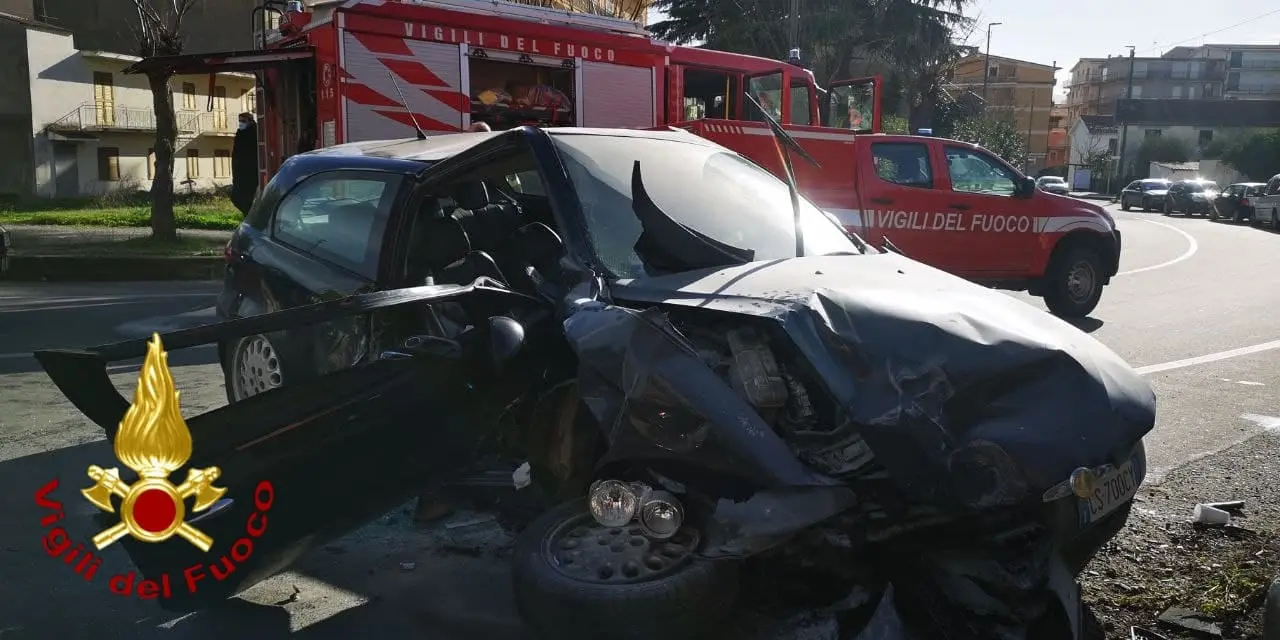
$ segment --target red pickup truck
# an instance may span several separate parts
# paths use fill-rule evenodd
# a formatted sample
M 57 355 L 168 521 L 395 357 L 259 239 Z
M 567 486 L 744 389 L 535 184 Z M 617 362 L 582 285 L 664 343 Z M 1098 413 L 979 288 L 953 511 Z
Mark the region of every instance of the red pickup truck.
M 821 166 L 796 161 L 797 182 L 807 197 L 842 221 L 847 228 L 880 248 L 898 249 L 907 256 L 967 279 L 1002 289 L 1025 290 L 1044 299 L 1051 312 L 1064 317 L 1086 317 L 1099 302 L 1103 288 L 1117 272 L 1122 239 L 1113 218 L 1099 205 L 1037 189 L 1034 181 L 988 151 L 973 144 L 934 137 L 854 133 L 831 128 L 788 126 L 787 130 Z M 769 147 L 764 124 L 704 120 L 680 125 L 741 152 L 780 176 L 783 170 L 777 150 Z

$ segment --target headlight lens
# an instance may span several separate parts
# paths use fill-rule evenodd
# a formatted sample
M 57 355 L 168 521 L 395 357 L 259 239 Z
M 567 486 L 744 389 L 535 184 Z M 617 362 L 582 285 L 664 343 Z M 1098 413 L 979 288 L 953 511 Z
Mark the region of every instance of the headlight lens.
M 590 489 L 588 502 L 591 515 L 601 525 L 607 527 L 621 527 L 628 523 L 635 517 L 639 501 L 635 491 L 630 485 L 616 480 L 597 481 Z
M 683 523 L 684 515 L 683 509 L 679 501 L 666 491 L 654 491 L 641 507 L 640 520 L 642 525 L 651 537 L 659 539 L 671 538 L 678 531 Z

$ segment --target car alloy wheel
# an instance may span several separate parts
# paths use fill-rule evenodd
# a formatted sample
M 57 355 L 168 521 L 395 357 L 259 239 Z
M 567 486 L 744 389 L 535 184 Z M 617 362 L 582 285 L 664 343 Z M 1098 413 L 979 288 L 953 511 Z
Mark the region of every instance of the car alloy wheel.
M 254 395 L 280 387 L 283 383 L 283 378 L 280 358 L 276 349 L 265 336 L 257 335 L 241 339 L 236 345 L 233 352 L 230 372 L 231 394 L 233 401 L 240 401 Z

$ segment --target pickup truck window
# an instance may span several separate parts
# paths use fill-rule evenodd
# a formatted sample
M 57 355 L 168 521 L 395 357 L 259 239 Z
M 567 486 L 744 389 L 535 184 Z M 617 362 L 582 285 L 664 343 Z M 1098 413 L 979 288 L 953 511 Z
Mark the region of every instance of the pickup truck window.
M 953 191 L 1011 197 L 1016 190 L 1017 180 L 1012 171 L 988 155 L 975 150 L 952 146 L 944 146 Z
M 919 143 L 873 143 L 871 149 L 877 177 L 884 181 L 904 186 L 922 188 L 933 188 L 934 184 L 927 146 Z

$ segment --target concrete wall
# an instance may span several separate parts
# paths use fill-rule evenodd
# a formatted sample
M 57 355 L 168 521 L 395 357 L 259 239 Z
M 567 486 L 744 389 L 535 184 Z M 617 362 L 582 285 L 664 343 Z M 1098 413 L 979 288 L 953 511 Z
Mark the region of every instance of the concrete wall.
M 52 198 L 56 193 L 54 142 L 46 132 L 47 126 L 63 124 L 57 131 L 80 128 L 90 139 L 75 143 L 79 195 L 99 195 L 115 190 L 149 190 L 151 185 L 149 150 L 154 147 L 155 128 L 144 124 L 154 120 L 153 98 L 144 76 L 119 73 L 136 57 L 86 55 L 75 49 L 72 36 L 31 31 L 28 51 L 32 114 L 28 130 L 34 141 L 34 181 L 37 194 Z M 226 90 L 225 108 L 214 114 L 207 111 L 210 93 L 207 76 L 177 76 L 170 81 L 179 128 L 194 128 L 200 135 L 180 133 L 174 171 L 175 183 L 194 178 L 197 191 L 229 184 L 230 176 L 220 177 L 215 170 L 214 150 L 231 148 L 238 113 L 246 109 L 245 97 L 253 86 L 252 76 L 241 74 L 219 74 L 215 85 Z M 104 131 L 97 128 L 93 78 L 95 72 L 111 73 L 117 127 Z M 103 147 L 119 149 L 119 181 L 99 181 L 99 149 Z M 188 149 L 199 150 L 196 177 L 189 176 L 185 156 Z M 186 99 L 184 84 L 194 90 L 190 100 Z M 179 183 L 175 189 L 187 189 Z
M 1195 169 L 1187 169 L 1162 163 L 1152 162 L 1148 169 L 1148 176 L 1154 178 L 1164 178 L 1172 180 L 1195 179 L 1205 179 L 1215 181 L 1222 189 L 1233 183 L 1248 181 L 1245 177 L 1231 167 L 1217 160 L 1205 160 L 1198 163 Z

